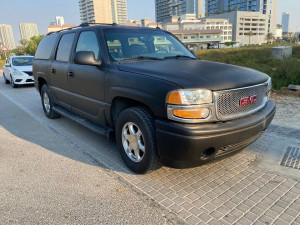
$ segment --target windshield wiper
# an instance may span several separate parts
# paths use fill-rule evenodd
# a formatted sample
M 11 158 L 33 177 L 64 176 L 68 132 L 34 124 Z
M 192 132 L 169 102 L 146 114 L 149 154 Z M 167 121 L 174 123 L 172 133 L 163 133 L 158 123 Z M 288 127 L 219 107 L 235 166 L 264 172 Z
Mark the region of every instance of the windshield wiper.
M 176 55 L 174 56 L 167 56 L 163 58 L 166 59 L 174 59 L 172 58 L 176 59 L 181 58 L 186 58 L 196 60 L 196 58 L 194 57 L 183 55 Z
M 156 57 L 144 56 L 137 56 L 139 57 L 124 58 L 121 59 L 121 61 L 134 60 L 148 60 L 146 59 L 151 60 L 164 60 L 161 58 Z

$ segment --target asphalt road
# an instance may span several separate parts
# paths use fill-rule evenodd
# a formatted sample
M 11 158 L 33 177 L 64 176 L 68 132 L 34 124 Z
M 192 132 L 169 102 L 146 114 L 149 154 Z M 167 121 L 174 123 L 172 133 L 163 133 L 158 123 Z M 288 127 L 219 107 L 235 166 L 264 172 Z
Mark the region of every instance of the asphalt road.
M 177 217 L 169 213 L 163 208 L 134 188 L 101 163 L 107 153 L 118 154 L 115 144 L 110 143 L 105 139 L 67 119 L 63 118 L 52 120 L 45 117 L 42 110 L 39 94 L 33 86 L 14 89 L 9 85 L 5 85 L 0 72 L 0 187 L 0 224 L 159 224 L 182 223 Z M 124 166 L 122 162 L 117 155 L 120 164 Z

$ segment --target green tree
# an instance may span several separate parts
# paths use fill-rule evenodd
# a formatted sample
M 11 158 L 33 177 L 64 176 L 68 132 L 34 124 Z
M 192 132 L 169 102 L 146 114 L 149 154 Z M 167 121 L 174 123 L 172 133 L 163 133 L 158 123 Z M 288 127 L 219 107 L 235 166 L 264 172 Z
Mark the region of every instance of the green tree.
M 298 41 L 299 40 L 297 36 L 292 32 L 289 32 L 287 35 L 287 39 L 290 43 L 294 43 Z
M 254 34 L 251 30 L 250 32 L 245 35 L 249 37 L 249 45 L 251 45 L 251 37 L 255 35 Z
M 233 45 L 237 43 L 238 42 L 225 42 L 225 45 L 229 47 L 230 46 L 232 46 L 233 49 Z
M 36 50 L 39 43 L 44 36 L 42 35 L 38 35 L 40 36 L 33 36 L 30 40 L 29 42 L 28 40 L 27 46 L 25 48 L 25 54 L 31 55 L 35 55 Z

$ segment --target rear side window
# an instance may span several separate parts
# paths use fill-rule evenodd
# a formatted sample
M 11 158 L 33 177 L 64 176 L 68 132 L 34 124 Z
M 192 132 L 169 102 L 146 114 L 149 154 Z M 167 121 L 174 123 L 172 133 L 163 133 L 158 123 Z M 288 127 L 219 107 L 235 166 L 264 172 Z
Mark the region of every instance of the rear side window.
M 35 55 L 35 59 L 43 59 L 45 60 L 50 59 L 52 51 L 56 41 L 57 37 L 57 35 L 50 35 L 45 37 L 40 41 Z
M 95 59 L 98 59 L 99 51 L 99 47 L 97 39 L 95 32 L 91 31 L 84 31 L 86 32 L 81 32 L 80 37 L 79 37 L 76 49 L 76 52 L 81 51 L 90 51 L 94 52 L 95 56 Z
M 64 62 L 68 62 L 69 60 L 70 55 L 73 42 L 74 41 L 75 33 L 68 33 L 70 34 L 66 34 L 61 37 L 57 50 L 56 56 L 55 60 Z

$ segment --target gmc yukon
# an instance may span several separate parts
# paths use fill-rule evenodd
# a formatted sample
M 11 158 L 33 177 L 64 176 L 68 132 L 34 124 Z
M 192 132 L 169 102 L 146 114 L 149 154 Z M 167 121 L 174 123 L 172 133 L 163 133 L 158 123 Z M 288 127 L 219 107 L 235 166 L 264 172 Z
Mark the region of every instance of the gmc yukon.
M 275 114 L 275 104 L 268 98 L 271 87 L 271 80 L 268 75 L 251 69 L 197 59 L 177 38 L 168 32 L 160 29 L 130 27 L 115 25 L 83 24 L 78 27 L 54 33 L 50 33 L 42 39 L 36 52 L 33 67 L 35 85 L 41 96 L 42 105 L 46 116 L 52 119 L 62 116 L 69 118 L 94 131 L 116 140 L 119 151 L 126 165 L 135 173 L 143 173 L 156 168 L 159 162 L 171 167 L 182 168 L 200 165 L 211 160 L 224 157 L 243 149 L 259 138 L 271 122 Z

